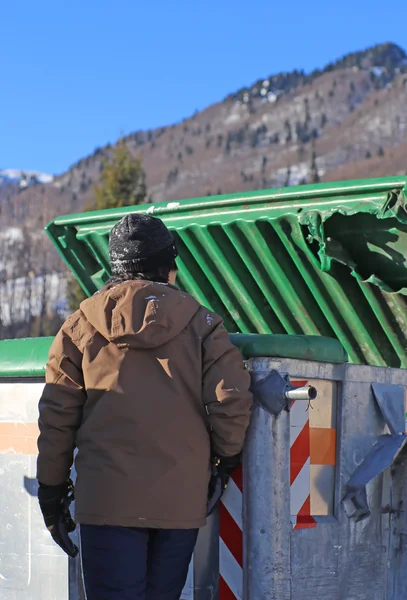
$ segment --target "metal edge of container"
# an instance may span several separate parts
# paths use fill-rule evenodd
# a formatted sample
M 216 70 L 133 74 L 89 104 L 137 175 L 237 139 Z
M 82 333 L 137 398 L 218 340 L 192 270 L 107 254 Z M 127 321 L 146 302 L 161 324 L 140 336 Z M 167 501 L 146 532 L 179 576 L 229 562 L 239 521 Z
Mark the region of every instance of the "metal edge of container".
M 128 213 L 130 209 L 134 212 L 150 212 L 156 216 L 159 216 L 174 212 L 197 211 L 202 209 L 221 208 L 244 204 L 254 204 L 264 202 L 277 202 L 283 200 L 305 200 L 317 196 L 319 200 L 334 195 L 342 195 L 357 194 L 361 192 L 382 192 L 397 188 L 403 189 L 407 184 L 407 176 L 395 176 L 393 177 L 334 182 L 277 188 L 255 191 L 179 200 L 123 207 L 115 209 L 107 209 L 70 214 L 53 219 L 46 227 L 47 230 L 50 226 L 65 226 L 74 223 L 84 225 L 88 222 L 103 221 L 107 219 L 118 219 Z
M 241 334 L 234 334 L 230 336 L 232 343 L 241 351 L 243 358 L 270 357 L 295 358 L 310 361 L 337 363 L 347 362 L 347 355 L 341 344 L 337 340 L 320 336 Z M 50 347 L 54 338 L 49 336 L 40 338 L 24 338 L 0 341 L 0 378 L 43 377 Z

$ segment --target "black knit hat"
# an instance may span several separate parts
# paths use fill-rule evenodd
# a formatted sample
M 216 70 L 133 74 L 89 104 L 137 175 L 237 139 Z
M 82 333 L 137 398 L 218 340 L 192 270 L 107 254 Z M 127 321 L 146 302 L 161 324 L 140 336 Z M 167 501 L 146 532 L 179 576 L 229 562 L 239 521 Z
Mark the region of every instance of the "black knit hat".
M 109 252 L 112 274 L 120 274 L 126 272 L 148 272 L 164 266 L 170 266 L 178 254 L 174 238 L 172 234 L 161 220 L 150 215 L 139 213 L 125 215 L 112 229 L 109 240 Z

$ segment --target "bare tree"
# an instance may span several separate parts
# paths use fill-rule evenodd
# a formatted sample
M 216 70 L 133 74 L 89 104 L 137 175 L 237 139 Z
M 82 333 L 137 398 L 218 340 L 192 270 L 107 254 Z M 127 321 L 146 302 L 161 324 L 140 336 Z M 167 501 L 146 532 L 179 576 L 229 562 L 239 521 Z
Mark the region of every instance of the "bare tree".
M 313 139 L 312 144 L 311 164 L 310 167 L 309 182 L 312 183 L 318 183 L 320 182 L 320 178 L 318 170 L 317 161 L 316 149 L 315 144 L 315 139 Z

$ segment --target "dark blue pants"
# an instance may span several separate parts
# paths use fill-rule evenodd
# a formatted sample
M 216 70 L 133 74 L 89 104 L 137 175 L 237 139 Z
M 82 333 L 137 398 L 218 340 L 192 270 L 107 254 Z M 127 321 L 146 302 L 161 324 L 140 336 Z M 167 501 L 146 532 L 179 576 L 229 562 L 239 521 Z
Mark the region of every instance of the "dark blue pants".
M 83 570 L 87 600 L 179 600 L 181 593 L 186 581 L 189 565 L 197 539 L 198 530 L 175 530 L 151 529 L 104 526 L 81 525 L 81 546 Z

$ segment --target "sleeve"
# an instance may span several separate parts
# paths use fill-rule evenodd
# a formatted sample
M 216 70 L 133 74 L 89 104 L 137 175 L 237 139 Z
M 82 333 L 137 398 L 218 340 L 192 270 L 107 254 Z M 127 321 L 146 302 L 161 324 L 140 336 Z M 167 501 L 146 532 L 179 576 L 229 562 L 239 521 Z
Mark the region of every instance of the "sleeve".
M 238 454 L 242 449 L 249 423 L 253 399 L 250 390 L 250 374 L 245 370 L 241 354 L 231 342 L 221 319 L 218 317 L 213 319 L 214 327 L 203 343 L 203 399 L 211 429 L 213 452 L 219 456 L 228 457 Z
M 76 444 L 76 433 L 81 424 L 83 408 L 86 398 L 82 369 L 82 354 L 70 337 L 70 330 L 65 324 L 57 335 L 50 349 L 48 361 L 46 367 L 46 383 L 39 404 L 39 418 L 38 422 L 40 433 L 38 440 L 37 479 L 42 483 L 48 485 L 60 485 L 68 478 L 73 462 L 73 455 Z

